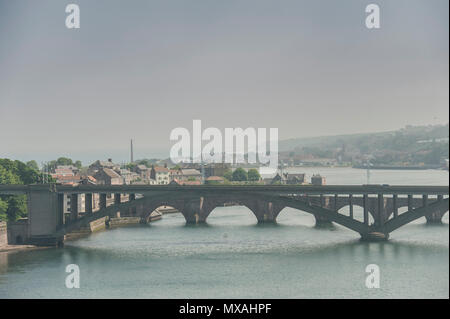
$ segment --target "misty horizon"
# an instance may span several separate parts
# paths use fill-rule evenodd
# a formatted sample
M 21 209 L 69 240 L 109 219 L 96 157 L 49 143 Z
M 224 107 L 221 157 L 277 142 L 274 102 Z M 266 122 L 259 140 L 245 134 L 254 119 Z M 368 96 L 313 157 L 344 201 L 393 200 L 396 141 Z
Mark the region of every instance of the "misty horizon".
M 35 160 L 41 168 L 42 163 L 51 161 L 61 157 L 66 157 L 75 160 L 80 160 L 85 166 L 97 160 L 106 160 L 111 159 L 116 163 L 126 163 L 130 162 L 130 139 L 126 145 L 121 148 L 113 149 L 100 149 L 77 153 L 45 153 L 22 154 L 20 157 L 12 158 L 14 160 L 26 161 Z M 165 149 L 146 149 L 135 142 L 140 140 L 133 137 L 133 151 L 135 161 L 146 159 L 169 159 L 170 145 Z M 404 127 L 394 130 L 346 134 L 330 135 L 297 137 L 279 140 L 279 144 L 290 140 L 335 137 L 342 137 L 356 135 L 392 133 L 397 132 L 409 126 L 415 127 L 448 126 L 449 123 L 446 124 L 413 126 L 414 125 L 407 125 Z
M 0 137 L 0 157 L 44 161 L 66 156 L 86 162 L 100 157 L 126 161 L 129 157 L 129 140 L 135 140 L 135 158 L 169 157 L 170 133 L 176 127 L 192 128 L 192 119 L 200 119 L 206 127 L 278 128 L 280 141 L 295 138 L 390 131 L 409 125 L 447 124 L 449 115 L 448 68 L 448 1 L 376 1 L 381 9 L 381 29 L 369 30 L 364 24 L 366 3 L 355 1 L 272 1 L 182 2 L 136 1 L 126 8 L 118 1 L 77 1 L 81 11 L 81 29 L 71 30 L 64 25 L 66 4 L 46 1 L 0 2 Z

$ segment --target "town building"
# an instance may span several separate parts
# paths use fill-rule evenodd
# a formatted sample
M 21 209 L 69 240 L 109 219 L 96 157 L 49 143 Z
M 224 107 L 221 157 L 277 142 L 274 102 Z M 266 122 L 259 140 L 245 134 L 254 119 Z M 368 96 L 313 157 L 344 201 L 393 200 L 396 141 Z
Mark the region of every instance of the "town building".
M 123 169 L 123 168 L 119 170 L 119 174 L 122 178 L 123 180 L 123 184 L 127 184 L 128 185 L 133 183 L 136 181 L 142 180 L 141 175 L 138 174 L 127 169 Z M 149 180 L 149 177 L 148 178 Z
M 170 179 L 169 170 L 167 167 L 158 167 L 152 166 L 150 173 L 150 178 L 154 180 L 155 180 L 157 185 L 166 185 L 170 183 Z
M 81 181 L 82 179 L 80 175 L 63 175 L 51 174 L 51 175 L 55 180 L 57 184 L 72 185 L 78 185 Z
M 278 173 L 270 180 L 270 184 L 281 184 L 294 185 L 305 184 L 305 174 L 283 173 Z M 264 180 L 267 182 L 267 179 Z
M 94 177 L 99 185 L 119 185 L 123 184 L 123 179 L 117 172 L 112 169 L 108 168 L 102 168 L 95 173 L 93 177 Z
M 112 162 L 112 159 L 108 159 L 108 161 L 102 161 L 98 160 L 91 164 L 88 169 L 88 174 L 93 176 L 99 171 L 104 168 L 113 169 L 111 170 L 119 171 L 121 166 Z
M 177 180 L 181 180 L 182 174 L 182 172 L 180 168 L 176 169 L 169 169 L 169 175 L 170 181 Z
M 54 174 L 61 176 L 72 176 L 78 174 L 79 170 L 77 167 L 70 165 L 60 165 L 56 167 L 55 170 Z
M 170 169 L 169 171 L 170 177 L 170 181 L 175 181 L 173 180 L 182 181 L 202 181 L 202 173 L 199 171 L 195 169 L 189 168 L 180 168 L 178 169 Z
M 137 165 L 134 167 L 134 171 L 139 175 L 142 180 L 145 180 L 150 179 L 151 171 L 151 169 L 144 165 L 140 164 L 141 165 Z
M 320 174 L 314 174 L 311 178 L 311 184 L 314 185 L 326 185 L 326 178 L 321 176 Z
M 181 179 L 184 181 L 200 181 L 202 180 L 202 176 L 201 172 L 195 169 L 181 169 Z

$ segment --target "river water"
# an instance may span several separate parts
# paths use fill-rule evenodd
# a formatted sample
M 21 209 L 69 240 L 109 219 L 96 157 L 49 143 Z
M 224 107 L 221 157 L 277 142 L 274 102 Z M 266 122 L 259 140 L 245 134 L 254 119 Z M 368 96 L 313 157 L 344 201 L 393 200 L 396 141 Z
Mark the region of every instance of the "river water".
M 245 207 L 222 207 L 214 210 L 208 218 L 208 225 L 187 227 L 181 214 L 164 215 L 163 219 L 147 225 L 120 228 L 97 233 L 76 241 L 67 242 L 64 248 L 0 254 L 0 298 L 449 298 L 449 241 L 448 212 L 444 218 L 444 225 L 428 226 L 423 218 L 392 232 L 390 241 L 382 243 L 360 243 L 358 234 L 339 226 L 328 229 L 316 229 L 311 215 L 287 207 L 280 213 L 277 225 L 257 225 L 254 215 Z M 370 182 L 397 185 L 419 184 L 424 185 L 448 185 L 448 172 L 435 170 L 419 171 L 390 171 L 372 170 Z M 366 171 L 346 168 L 306 168 L 296 171 L 326 175 L 328 184 L 366 184 Z M 67 264 L 78 264 L 80 271 L 80 289 L 68 289 L 65 285 Z M 377 264 L 380 270 L 380 289 L 366 288 L 366 267 L 370 264 Z

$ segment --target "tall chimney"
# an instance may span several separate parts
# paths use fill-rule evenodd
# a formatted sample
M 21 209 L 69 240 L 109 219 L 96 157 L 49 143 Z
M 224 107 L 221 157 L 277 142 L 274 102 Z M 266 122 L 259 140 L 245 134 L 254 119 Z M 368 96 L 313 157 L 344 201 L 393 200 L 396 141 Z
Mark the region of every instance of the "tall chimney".
M 133 141 L 131 138 L 131 146 L 130 144 L 131 148 L 131 152 L 130 156 L 131 162 L 132 164 L 134 162 L 133 155 Z

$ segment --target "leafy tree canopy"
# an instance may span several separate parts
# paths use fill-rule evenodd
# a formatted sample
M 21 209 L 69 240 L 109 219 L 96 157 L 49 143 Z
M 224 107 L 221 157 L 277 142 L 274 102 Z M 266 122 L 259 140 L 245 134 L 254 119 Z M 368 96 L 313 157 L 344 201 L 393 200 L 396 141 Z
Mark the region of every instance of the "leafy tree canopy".
M 231 170 L 227 170 L 224 174 L 223 176 L 226 180 L 231 181 L 233 180 L 233 176 Z
M 259 181 L 261 177 L 257 169 L 253 168 L 248 170 L 248 180 L 251 181 Z
M 247 171 L 242 168 L 238 167 L 233 173 L 232 176 L 232 180 L 235 181 L 247 181 L 248 179 L 248 175 Z
M 18 160 L 0 159 L 0 184 L 32 184 L 41 182 L 41 173 L 33 167 L 35 163 L 30 163 L 31 161 L 26 164 Z M 15 196 L 7 195 L 2 195 L 0 198 L 0 219 L 4 220 L 5 219 L 9 221 L 14 221 L 27 215 L 26 195 Z

